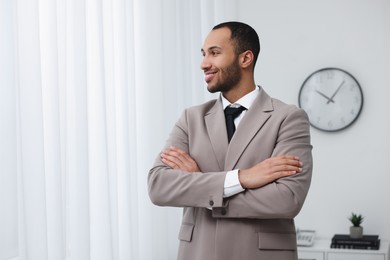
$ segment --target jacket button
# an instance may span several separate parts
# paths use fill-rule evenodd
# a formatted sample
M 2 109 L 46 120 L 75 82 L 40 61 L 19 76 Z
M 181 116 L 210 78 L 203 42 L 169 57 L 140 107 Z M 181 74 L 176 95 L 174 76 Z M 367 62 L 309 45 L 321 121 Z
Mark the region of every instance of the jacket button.
M 211 206 L 215 205 L 214 204 L 214 203 L 211 199 L 209 202 L 210 207 Z

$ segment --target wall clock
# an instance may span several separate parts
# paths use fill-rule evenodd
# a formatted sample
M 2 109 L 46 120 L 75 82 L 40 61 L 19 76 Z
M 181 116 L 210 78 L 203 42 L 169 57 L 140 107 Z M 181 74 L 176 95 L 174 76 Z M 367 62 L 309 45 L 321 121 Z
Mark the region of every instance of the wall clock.
M 363 106 L 363 92 L 357 80 L 349 73 L 344 70 L 336 68 L 324 68 L 314 72 L 306 78 L 301 87 L 298 100 L 300 107 L 306 111 L 309 117 L 310 124 L 317 129 L 330 132 L 340 131 L 352 125 L 359 116 Z

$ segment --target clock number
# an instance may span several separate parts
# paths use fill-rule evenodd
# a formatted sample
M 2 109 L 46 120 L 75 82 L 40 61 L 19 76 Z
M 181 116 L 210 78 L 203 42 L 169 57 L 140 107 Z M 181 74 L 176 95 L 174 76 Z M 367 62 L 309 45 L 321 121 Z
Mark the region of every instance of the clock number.
M 303 103 L 307 103 L 309 100 L 308 96 L 306 94 L 304 97 L 303 95 L 302 102 Z
M 315 80 L 316 84 L 322 84 L 322 79 L 321 75 L 317 76 L 316 75 Z
M 333 79 L 334 75 L 334 72 L 332 71 L 326 71 L 327 80 L 328 79 Z
M 321 84 L 325 81 L 323 80 L 332 80 L 334 77 L 334 72 L 332 71 L 326 71 L 326 72 L 322 74 L 315 77 L 315 83 L 317 84 Z
M 360 99 L 359 96 L 355 96 L 355 103 L 359 104 L 360 103 Z

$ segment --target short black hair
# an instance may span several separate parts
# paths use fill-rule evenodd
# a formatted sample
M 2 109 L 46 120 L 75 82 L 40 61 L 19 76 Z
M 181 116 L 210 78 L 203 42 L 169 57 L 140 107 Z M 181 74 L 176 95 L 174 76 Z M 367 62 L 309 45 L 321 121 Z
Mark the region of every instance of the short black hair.
M 221 23 L 213 27 L 213 31 L 214 30 L 227 27 L 231 32 L 231 39 L 233 43 L 235 50 L 235 54 L 238 55 L 248 50 L 252 51 L 254 55 L 254 63 L 253 67 L 255 66 L 260 50 L 260 43 L 258 35 L 254 29 L 250 26 L 241 22 L 232 21 L 228 22 Z

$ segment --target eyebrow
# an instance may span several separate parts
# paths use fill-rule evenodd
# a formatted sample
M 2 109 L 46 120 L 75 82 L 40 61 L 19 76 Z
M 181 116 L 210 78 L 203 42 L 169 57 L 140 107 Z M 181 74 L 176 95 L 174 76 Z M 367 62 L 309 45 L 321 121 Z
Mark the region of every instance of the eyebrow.
M 212 46 L 208 48 L 207 51 L 209 51 L 209 52 L 213 50 L 217 50 L 215 49 L 220 50 L 223 48 L 216 46 Z M 205 53 L 205 51 L 202 47 L 201 49 L 201 52 L 204 53 Z

